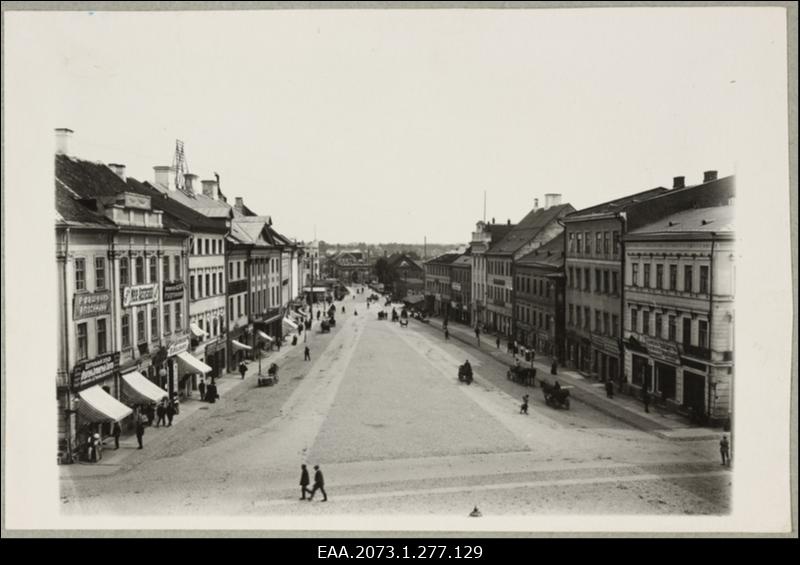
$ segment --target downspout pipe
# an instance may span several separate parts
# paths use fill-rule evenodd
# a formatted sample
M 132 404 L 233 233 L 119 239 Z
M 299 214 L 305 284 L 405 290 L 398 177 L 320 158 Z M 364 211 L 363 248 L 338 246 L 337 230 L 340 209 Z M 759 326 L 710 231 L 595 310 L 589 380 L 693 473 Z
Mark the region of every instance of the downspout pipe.
M 711 249 L 709 271 L 708 291 L 709 295 L 708 330 L 707 338 L 708 340 L 707 346 L 710 358 L 711 346 L 713 312 L 713 287 L 714 257 L 716 238 L 716 233 L 711 232 Z M 707 406 L 708 418 L 710 420 L 712 416 L 712 389 L 714 388 L 713 375 L 709 373 L 708 380 L 708 402 Z M 709 372 L 713 369 L 709 364 Z
M 67 272 L 69 256 L 70 227 L 66 227 L 64 234 L 64 258 L 62 276 L 64 291 L 64 310 L 63 323 L 64 347 L 64 369 L 66 373 L 67 387 L 65 417 L 66 415 L 66 430 L 67 462 L 73 463 L 72 427 L 71 423 L 72 413 L 72 385 L 70 377 L 69 364 L 70 355 L 69 350 L 70 346 L 69 333 L 68 311 L 69 306 L 68 293 L 68 281 Z
M 620 299 L 620 323 L 619 327 L 620 335 L 618 339 L 620 355 L 620 362 L 618 366 L 618 383 L 623 386 L 627 385 L 625 377 L 625 353 L 624 338 L 625 316 L 625 301 L 626 257 L 625 236 L 627 232 L 627 216 L 625 212 L 618 212 L 617 216 L 621 224 L 620 236 L 619 240 L 620 244 L 620 255 L 619 259 L 620 265 L 619 289 Z M 644 388 L 647 384 L 645 379 Z

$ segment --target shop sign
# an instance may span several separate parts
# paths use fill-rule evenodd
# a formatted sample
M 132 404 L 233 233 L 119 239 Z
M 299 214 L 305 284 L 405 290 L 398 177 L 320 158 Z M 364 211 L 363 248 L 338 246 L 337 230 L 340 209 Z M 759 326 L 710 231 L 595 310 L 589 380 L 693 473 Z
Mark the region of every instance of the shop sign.
M 181 300 L 184 296 L 184 281 L 175 281 L 173 282 L 168 282 L 164 283 L 163 294 L 163 301 Z
M 224 350 L 225 346 L 225 342 L 219 341 L 213 343 L 207 344 L 205 349 L 205 353 L 207 356 L 212 355 L 219 351 Z
M 506 285 L 506 281 L 503 279 L 493 279 L 493 284 L 496 286 L 504 286 Z
M 188 351 L 190 341 L 188 336 L 175 341 L 171 342 L 167 350 L 167 356 L 170 357 L 174 356 L 180 353 Z
M 653 357 L 678 365 L 680 364 L 680 355 L 676 344 L 656 339 L 651 337 L 645 336 L 645 342 L 649 354 Z
M 158 300 L 158 291 L 159 289 L 157 284 L 145 284 L 143 285 L 129 286 L 123 288 L 122 306 L 125 308 L 133 306 L 151 303 Z
M 452 282 L 451 284 L 451 288 L 456 291 L 460 292 L 461 290 L 461 284 L 458 282 Z
M 119 365 L 120 353 L 116 352 L 99 356 L 91 360 L 82 362 L 75 366 L 72 373 L 72 386 L 75 391 L 78 391 L 88 387 L 99 381 L 104 379 L 111 375 L 118 369 Z
M 248 288 L 248 279 L 242 279 L 235 281 L 230 281 L 228 284 L 228 295 L 233 295 L 245 292 L 247 292 Z
M 149 356 L 143 357 L 141 358 L 139 362 L 139 370 L 142 371 L 147 369 L 153 366 L 153 362 L 152 358 L 148 355 Z
M 110 314 L 110 291 L 101 291 L 92 293 L 79 293 L 74 295 L 73 316 L 75 320 Z
M 591 343 L 594 348 L 605 353 L 605 354 L 613 356 L 618 356 L 619 352 L 617 344 L 609 344 L 605 339 L 592 335 L 591 338 Z

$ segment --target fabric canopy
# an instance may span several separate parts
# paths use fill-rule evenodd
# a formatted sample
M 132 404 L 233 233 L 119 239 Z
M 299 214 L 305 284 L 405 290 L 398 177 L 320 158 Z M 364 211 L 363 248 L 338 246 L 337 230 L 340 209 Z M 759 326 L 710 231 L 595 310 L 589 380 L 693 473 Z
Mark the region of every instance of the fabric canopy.
M 168 395 L 166 391 L 152 382 L 139 372 L 133 372 L 128 374 L 122 375 L 122 395 L 129 404 L 148 404 L 151 402 L 159 402 Z
M 260 330 L 257 330 L 257 334 L 262 338 L 270 342 L 273 342 L 274 340 L 272 337 Z
M 292 329 L 296 330 L 298 329 L 298 325 L 293 321 L 290 319 L 285 317 L 283 321 L 284 321 L 285 324 L 289 325 Z
M 248 350 L 246 351 L 252 350 L 252 347 L 248 345 L 242 343 L 236 340 L 231 340 L 231 343 L 235 351 L 236 350 Z
M 190 329 L 193 334 L 197 337 L 203 337 L 208 335 L 209 334 L 202 329 L 195 323 L 191 323 L 190 325 Z
M 189 372 L 196 373 L 202 373 L 204 374 L 210 372 L 212 368 L 187 352 L 182 352 L 177 355 L 179 363 L 183 368 Z
M 132 413 L 132 409 L 123 404 L 102 389 L 98 384 L 77 393 L 82 401 L 78 403 L 78 411 L 83 418 L 94 423 L 114 422 L 122 420 Z

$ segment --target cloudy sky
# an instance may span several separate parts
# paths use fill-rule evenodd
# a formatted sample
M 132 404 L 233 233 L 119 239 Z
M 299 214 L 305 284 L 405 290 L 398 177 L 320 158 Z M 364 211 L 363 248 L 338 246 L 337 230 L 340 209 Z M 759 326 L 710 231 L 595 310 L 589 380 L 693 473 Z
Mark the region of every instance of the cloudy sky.
M 272 215 L 282 232 L 302 240 L 317 237 L 329 241 L 465 242 L 483 213 L 483 193 L 487 192 L 487 218 L 517 221 L 546 193 L 555 192 L 578 208 L 659 185 L 670 186 L 674 175 L 696 183 L 707 168 L 733 175 L 753 138 L 739 123 L 742 107 L 764 87 L 759 75 L 776 47 L 763 32 L 769 19 L 743 10 L 614 10 L 283 11 L 136 13 L 59 13 L 30 15 L 6 35 L 13 45 L 25 45 L 22 65 L 44 77 L 54 100 L 42 109 L 52 126 L 74 129 L 72 152 L 83 159 L 126 163 L 130 176 L 151 180 L 154 165 L 171 164 L 176 139 L 184 140 L 189 169 L 204 179 L 220 173 L 222 190 L 228 197 L 242 196 L 253 210 Z M 42 89 L 27 73 L 15 88 Z

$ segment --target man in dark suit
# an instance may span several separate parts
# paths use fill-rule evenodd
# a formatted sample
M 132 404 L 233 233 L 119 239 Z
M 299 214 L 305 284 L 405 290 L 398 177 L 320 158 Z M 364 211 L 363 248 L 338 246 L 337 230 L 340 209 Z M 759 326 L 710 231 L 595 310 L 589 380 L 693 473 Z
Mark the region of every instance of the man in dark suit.
M 310 483 L 309 473 L 305 464 L 301 464 L 301 477 L 300 481 L 301 491 L 301 500 L 306 500 L 306 495 L 309 491 L 308 486 Z
M 308 500 L 311 501 L 315 493 L 319 489 L 322 493 L 323 497 L 323 501 L 327 501 L 327 496 L 326 492 L 324 488 L 324 478 L 322 473 L 318 465 L 314 466 L 315 471 L 314 484 L 309 496 Z

